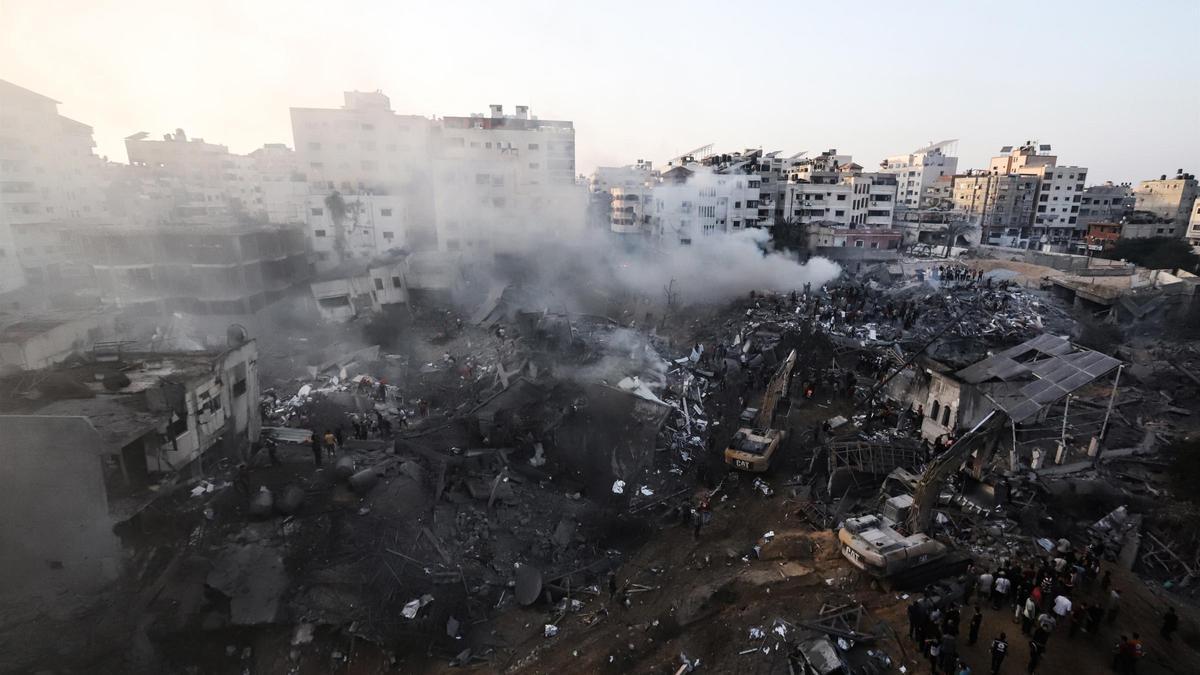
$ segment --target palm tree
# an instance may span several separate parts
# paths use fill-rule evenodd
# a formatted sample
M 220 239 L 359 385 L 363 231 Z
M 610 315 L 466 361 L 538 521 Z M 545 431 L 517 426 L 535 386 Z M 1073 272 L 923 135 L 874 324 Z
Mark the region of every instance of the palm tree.
M 978 226 L 973 223 L 963 220 L 948 222 L 943 232 L 944 240 L 945 244 L 943 257 L 947 259 L 952 246 L 957 242 L 958 238 L 976 230 Z

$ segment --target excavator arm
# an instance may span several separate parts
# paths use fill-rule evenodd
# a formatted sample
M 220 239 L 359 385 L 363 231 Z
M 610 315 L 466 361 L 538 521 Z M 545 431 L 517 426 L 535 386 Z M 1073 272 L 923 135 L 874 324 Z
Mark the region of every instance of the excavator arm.
M 932 521 L 933 511 L 941 487 L 948 477 L 958 471 L 971 452 L 982 447 L 989 452 L 994 451 L 998 431 L 1003 428 L 1007 417 L 1001 410 L 993 410 L 971 429 L 957 440 L 944 452 L 933 460 L 918 477 L 913 496 L 913 505 L 910 511 L 907 525 L 911 533 L 922 533 L 927 531 Z
M 768 383 L 764 395 L 763 402 L 755 419 L 754 424 L 756 428 L 765 429 L 770 427 L 773 419 L 775 409 L 781 397 L 787 393 L 789 379 L 797 359 L 797 353 L 794 348 L 780 365 Z

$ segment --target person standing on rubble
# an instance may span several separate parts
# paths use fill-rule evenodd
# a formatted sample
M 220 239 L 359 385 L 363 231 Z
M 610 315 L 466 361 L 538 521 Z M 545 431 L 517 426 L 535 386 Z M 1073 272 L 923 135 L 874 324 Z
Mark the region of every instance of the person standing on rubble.
M 310 443 L 316 467 L 320 467 L 322 463 L 322 443 L 321 438 L 315 429 L 310 429 Z
M 325 450 L 331 459 L 335 457 L 338 449 L 337 439 L 334 433 L 330 430 L 326 429 L 323 439 Z
M 979 632 L 983 618 L 980 605 L 976 604 L 974 607 L 974 613 L 969 624 L 968 642 L 967 644 L 972 646 L 977 643 Z
M 708 491 L 701 492 L 699 501 L 695 511 L 695 519 L 694 538 L 698 540 L 703 526 L 711 519 L 711 512 L 710 497 Z
M 1172 635 L 1178 628 L 1179 618 L 1174 607 L 1169 607 L 1164 617 L 1160 633 L 1163 638 L 1169 642 L 1172 641 Z

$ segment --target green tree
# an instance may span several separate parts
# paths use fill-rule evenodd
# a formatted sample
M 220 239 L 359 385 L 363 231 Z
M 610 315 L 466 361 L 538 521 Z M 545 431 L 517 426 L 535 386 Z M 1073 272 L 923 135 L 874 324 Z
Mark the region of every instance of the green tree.
M 1152 237 L 1154 238 L 1121 239 L 1108 251 L 1104 253 L 1104 257 L 1116 260 L 1126 260 L 1142 267 L 1153 269 L 1183 269 L 1195 273 L 1200 262 L 1200 257 L 1195 254 L 1185 240 L 1174 237 Z

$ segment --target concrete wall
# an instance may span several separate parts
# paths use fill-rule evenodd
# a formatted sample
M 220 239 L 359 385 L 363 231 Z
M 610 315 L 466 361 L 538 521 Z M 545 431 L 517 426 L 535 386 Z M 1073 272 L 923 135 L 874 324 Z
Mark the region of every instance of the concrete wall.
M 976 250 L 992 258 L 1009 260 L 1050 267 L 1055 269 L 1077 273 L 1090 269 L 1118 269 L 1127 268 L 1126 264 L 1118 261 L 1061 253 L 1044 252 L 988 245 L 979 245 Z
M 0 342 L 0 368 L 9 367 L 24 370 L 34 370 L 46 368 L 65 359 L 75 351 L 89 348 L 98 339 L 110 339 L 116 332 L 115 326 L 116 314 L 97 313 L 58 324 L 39 334 L 18 342 Z
M 5 441 L 0 447 L 0 515 L 0 598 L 47 598 L 64 590 L 83 592 L 97 588 L 117 577 L 120 566 L 120 548 L 109 513 L 100 452 L 104 445 L 98 433 L 84 417 L 0 416 Z

